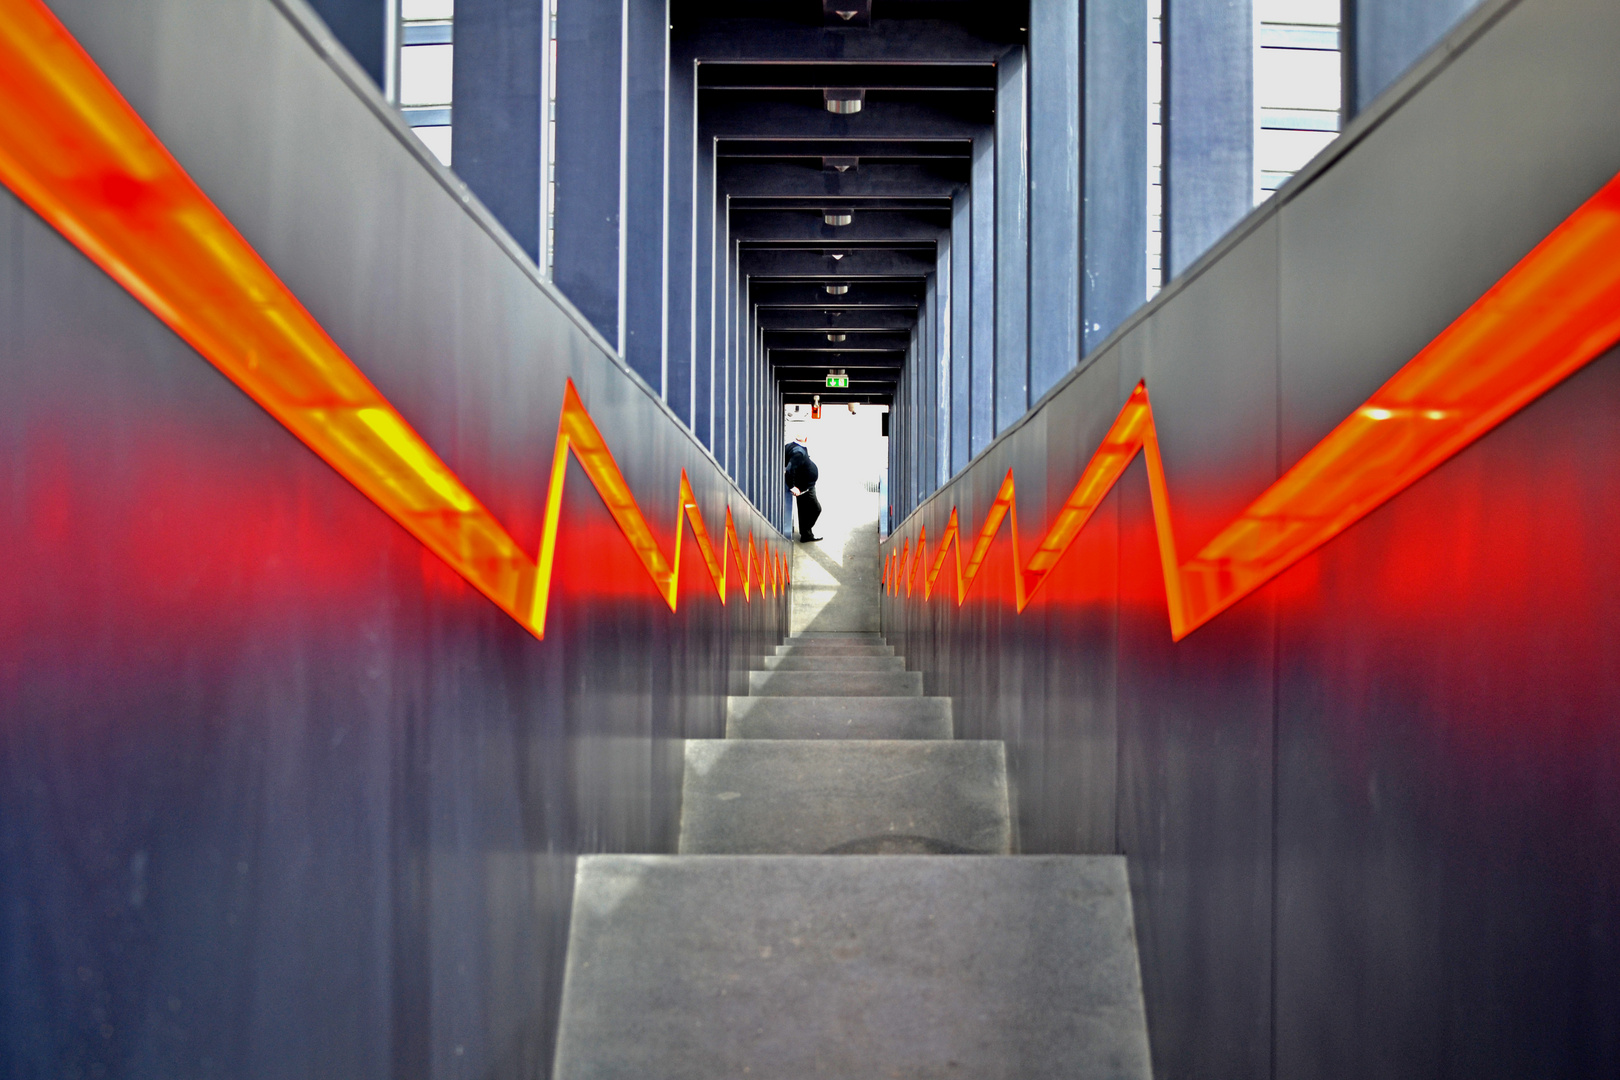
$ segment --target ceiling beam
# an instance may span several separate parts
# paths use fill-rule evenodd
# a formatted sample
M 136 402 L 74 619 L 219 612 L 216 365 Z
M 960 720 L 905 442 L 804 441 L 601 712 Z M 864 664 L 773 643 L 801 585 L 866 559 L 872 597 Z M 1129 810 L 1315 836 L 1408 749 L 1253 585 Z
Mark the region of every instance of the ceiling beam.
M 998 27 L 987 18 L 985 29 L 970 29 L 958 23 L 924 19 L 875 20 L 869 28 L 810 25 L 766 18 L 716 19 L 677 23 L 671 35 L 672 52 L 681 59 L 702 62 L 763 63 L 809 62 L 818 64 L 861 63 L 994 64 L 1020 37 L 1011 24 Z
M 932 251 L 925 254 L 912 250 L 856 249 L 843 254 L 841 259 L 833 259 L 832 253 L 810 250 L 765 250 L 745 247 L 741 254 L 741 273 L 754 278 L 824 278 L 828 279 L 893 278 L 922 278 L 935 271 L 936 261 Z
M 771 100 L 748 102 L 724 100 L 707 105 L 700 113 L 700 146 L 710 139 L 773 139 L 787 141 L 828 143 L 843 140 L 968 140 L 989 130 L 991 117 L 986 115 L 960 115 L 963 111 L 978 114 L 982 109 L 949 109 L 934 105 L 900 101 L 872 101 L 856 114 L 832 114 L 820 103 Z
M 870 211 L 854 210 L 852 223 L 841 226 L 826 225 L 820 210 L 754 210 L 732 208 L 729 233 L 733 241 L 828 245 L 842 243 L 901 243 L 937 240 L 949 230 L 949 211 Z
M 853 332 L 858 331 L 908 331 L 916 325 L 916 312 L 884 308 L 869 310 L 851 310 L 836 312 L 808 309 L 763 309 L 758 312 L 758 324 L 767 331 L 785 329 Z
M 813 164 L 725 161 L 719 166 L 718 181 L 721 192 L 735 197 L 797 199 L 916 198 L 949 199 L 969 181 L 965 164 L 872 163 L 858 166 L 842 173 Z
M 919 281 L 866 281 L 850 284 L 848 293 L 841 295 L 829 295 L 821 284 L 800 282 L 765 281 L 750 283 L 749 301 L 762 308 L 805 307 L 826 310 L 873 307 L 911 308 L 921 303 L 924 297 L 924 284 Z

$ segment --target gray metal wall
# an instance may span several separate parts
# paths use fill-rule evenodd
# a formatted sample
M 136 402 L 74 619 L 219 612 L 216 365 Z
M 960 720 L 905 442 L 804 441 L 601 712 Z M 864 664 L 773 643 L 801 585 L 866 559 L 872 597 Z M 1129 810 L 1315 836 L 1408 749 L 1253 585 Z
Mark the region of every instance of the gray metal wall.
M 548 1071 L 576 852 L 670 850 L 677 821 L 682 736 L 717 736 L 731 673 L 781 637 L 786 603 L 737 595 L 721 608 L 689 542 L 676 615 L 658 597 L 581 471 L 572 465 L 547 638 L 539 642 L 462 582 L 7 192 L 0 195 L 0 1059 L 6 1077 L 532 1077 Z M 743 532 L 782 541 L 662 405 L 408 134 L 297 1 L 56 0 L 54 9 L 169 148 L 345 350 L 522 543 L 536 547 L 565 379 L 572 376 L 667 551 L 684 467 L 716 535 L 729 503 Z
M 1006 739 L 1016 783 L 1020 842 L 1025 852 L 1124 852 L 1129 860 L 1156 1072 L 1163 1077 L 1613 1077 L 1620 1069 L 1620 684 L 1613 643 L 1620 638 L 1620 355 L 1611 352 L 1179 645 L 1170 636 L 1144 466 L 1135 462 L 1035 600 L 1021 615 L 1012 606 L 1010 543 L 1004 530 L 964 607 L 941 594 L 887 599 L 884 630 L 935 693 L 953 697 L 959 737 Z M 927 529 L 932 553 L 953 505 L 975 531 L 1009 467 L 1015 474 L 1026 558 L 1138 380 L 1151 392 L 1181 552 L 1196 551 L 1620 168 L 1620 14 L 1608 0 L 1526 0 L 1485 5 L 1348 131 L 1335 149 L 1254 213 L 894 532 L 885 553 Z

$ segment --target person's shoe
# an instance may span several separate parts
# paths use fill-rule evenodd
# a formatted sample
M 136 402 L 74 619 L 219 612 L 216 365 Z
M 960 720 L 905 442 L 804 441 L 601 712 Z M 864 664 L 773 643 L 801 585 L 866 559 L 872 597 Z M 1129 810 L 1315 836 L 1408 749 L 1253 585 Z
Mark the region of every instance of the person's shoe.
M 800 543 L 817 542 L 823 538 L 816 536 L 805 536 L 801 535 L 800 539 Z

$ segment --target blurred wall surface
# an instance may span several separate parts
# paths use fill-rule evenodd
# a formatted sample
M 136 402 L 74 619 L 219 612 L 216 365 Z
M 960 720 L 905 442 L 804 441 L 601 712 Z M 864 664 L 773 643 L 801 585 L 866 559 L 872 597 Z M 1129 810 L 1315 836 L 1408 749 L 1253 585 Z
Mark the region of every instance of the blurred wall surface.
M 677 821 L 682 737 L 718 737 L 730 676 L 781 637 L 786 598 L 742 597 L 735 568 L 724 607 L 688 541 L 676 613 L 662 601 L 577 463 L 570 465 L 548 634 L 538 641 L 450 571 L 15 198 L 0 190 L 0 1073 L 9 1078 L 534 1077 L 548 1072 L 577 852 L 672 850 Z M 356 363 L 523 545 L 536 550 L 565 380 L 573 378 L 667 552 L 684 467 L 715 535 L 729 505 L 743 534 L 779 552 L 783 539 L 750 507 L 702 449 L 418 144 L 303 5 L 255 0 L 54 0 L 53 9 L 177 158 Z
M 950 589 L 885 598 L 885 632 L 934 693 L 953 697 L 959 737 L 1007 739 L 1024 852 L 1124 852 L 1130 868 L 1155 1067 L 1159 1076 L 1355 1080 L 1377 1077 L 1612 1077 L 1620 1074 L 1620 426 L 1620 352 L 1597 360 L 1260 590 L 1177 644 L 1172 641 L 1144 464 L 1137 459 L 1024 613 L 1013 608 L 1011 546 L 1005 525 L 964 607 Z M 1182 557 L 1199 549 L 1620 169 L 1620 13 L 1609 0 L 1525 0 L 1487 4 L 1328 153 L 1256 212 L 896 531 L 885 554 L 927 533 L 932 557 L 954 506 L 971 537 L 1011 468 L 1026 559 L 1139 379 L 1150 389 Z

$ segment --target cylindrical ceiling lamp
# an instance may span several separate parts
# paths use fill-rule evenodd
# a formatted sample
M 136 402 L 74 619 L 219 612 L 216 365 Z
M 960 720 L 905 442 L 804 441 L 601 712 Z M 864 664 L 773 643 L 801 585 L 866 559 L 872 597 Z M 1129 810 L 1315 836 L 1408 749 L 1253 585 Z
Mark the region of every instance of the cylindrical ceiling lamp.
M 827 88 L 824 92 L 824 101 L 827 111 L 837 114 L 846 115 L 860 112 L 864 105 L 865 89 Z

